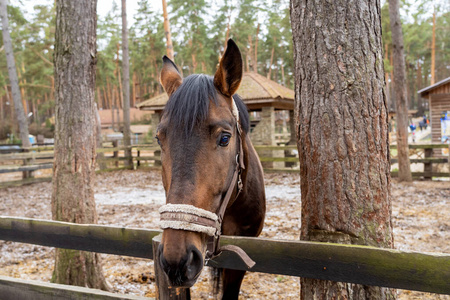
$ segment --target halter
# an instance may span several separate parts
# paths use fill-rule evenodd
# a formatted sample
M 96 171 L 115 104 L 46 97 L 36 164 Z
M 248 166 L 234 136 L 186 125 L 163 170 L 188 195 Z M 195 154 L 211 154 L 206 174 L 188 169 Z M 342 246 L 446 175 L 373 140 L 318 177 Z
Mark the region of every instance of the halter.
M 241 130 L 239 120 L 239 113 L 233 98 L 232 105 L 232 112 L 235 117 L 237 122 L 236 127 L 238 135 L 239 150 L 236 156 L 236 167 L 229 187 L 221 202 L 220 206 L 216 213 L 211 212 L 191 205 L 183 204 L 168 204 L 164 205 L 159 209 L 160 215 L 160 227 L 163 229 L 172 228 L 170 229 L 184 230 L 198 232 L 207 234 L 210 238 L 207 244 L 207 250 L 205 264 L 208 265 L 209 260 L 216 258 L 224 251 L 230 251 L 236 253 L 249 268 L 253 267 L 255 263 L 240 247 L 233 245 L 227 245 L 220 247 L 220 241 L 221 229 L 224 215 L 234 191 L 236 190 L 235 201 L 243 190 L 243 185 L 241 175 L 243 169 L 245 169 L 243 154 L 243 147 Z

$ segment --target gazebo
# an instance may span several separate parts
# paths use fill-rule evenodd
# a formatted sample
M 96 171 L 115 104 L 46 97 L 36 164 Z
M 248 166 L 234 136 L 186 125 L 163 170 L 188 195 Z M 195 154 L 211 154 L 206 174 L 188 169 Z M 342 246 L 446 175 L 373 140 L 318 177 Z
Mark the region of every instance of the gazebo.
M 447 78 L 421 90 L 417 91 L 421 96 L 429 101 L 430 118 L 430 122 L 432 133 L 432 143 L 438 143 L 449 142 L 450 136 L 450 77 Z
M 256 111 L 260 111 L 260 119 L 252 122 L 252 130 L 250 136 L 254 145 L 276 145 L 275 132 L 275 111 L 282 110 L 286 110 L 290 111 L 290 122 L 293 123 L 294 97 L 294 91 L 279 84 L 263 76 L 253 72 L 243 73 L 243 77 L 241 85 L 237 92 L 247 106 L 250 113 Z M 152 119 L 152 126 L 154 129 L 159 122 L 161 114 L 168 100 L 168 95 L 165 93 L 142 102 L 135 106 L 141 110 L 154 111 Z M 291 124 L 291 140 L 295 140 L 295 133 Z

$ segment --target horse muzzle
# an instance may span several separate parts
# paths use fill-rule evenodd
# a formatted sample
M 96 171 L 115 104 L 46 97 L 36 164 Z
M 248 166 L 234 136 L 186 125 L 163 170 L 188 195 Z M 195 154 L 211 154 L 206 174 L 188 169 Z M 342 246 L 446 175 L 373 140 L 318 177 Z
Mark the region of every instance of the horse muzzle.
M 178 260 L 170 260 L 164 256 L 164 247 L 162 244 L 159 246 L 160 256 L 159 263 L 167 277 L 169 281 L 169 285 L 173 287 L 177 287 L 188 288 L 194 285 L 202 270 L 204 264 L 201 252 L 194 246 L 191 246 L 186 249 L 185 255 Z

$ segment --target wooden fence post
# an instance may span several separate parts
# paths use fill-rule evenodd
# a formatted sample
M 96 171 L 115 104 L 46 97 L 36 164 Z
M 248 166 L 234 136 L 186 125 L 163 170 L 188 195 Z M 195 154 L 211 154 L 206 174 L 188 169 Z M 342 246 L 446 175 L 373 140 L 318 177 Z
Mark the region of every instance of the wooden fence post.
M 33 176 L 33 171 L 23 171 L 22 174 L 22 179 L 26 179 L 34 177 Z M 34 162 L 34 159 L 30 158 L 26 158 L 24 159 L 23 160 L 23 164 L 24 166 L 28 165 L 32 162 Z M 29 150 L 30 149 L 23 149 L 23 153 L 30 153 Z
M 112 143 L 114 148 L 117 148 L 119 144 L 118 140 L 114 140 Z M 119 151 L 115 150 L 113 153 L 113 158 L 118 158 L 119 156 Z M 119 162 L 117 159 L 115 162 L 115 166 L 117 167 L 119 166 Z
M 432 162 L 425 162 L 424 165 L 424 179 L 428 179 L 430 180 L 432 179 L 432 175 L 431 175 L 433 170 L 432 166 Z M 427 158 L 431 158 L 433 155 L 433 148 L 425 148 L 424 151 L 425 155 L 425 159 Z
M 137 153 L 137 168 L 141 167 L 140 166 L 140 151 L 138 148 Z
M 154 264 L 155 277 L 156 291 L 156 299 L 164 300 L 168 299 L 173 300 L 190 300 L 190 289 L 180 288 L 173 288 L 169 287 L 168 280 L 160 266 L 159 262 L 160 256 L 159 250 L 159 246 L 161 242 L 162 234 L 159 234 L 152 239 L 153 256 Z

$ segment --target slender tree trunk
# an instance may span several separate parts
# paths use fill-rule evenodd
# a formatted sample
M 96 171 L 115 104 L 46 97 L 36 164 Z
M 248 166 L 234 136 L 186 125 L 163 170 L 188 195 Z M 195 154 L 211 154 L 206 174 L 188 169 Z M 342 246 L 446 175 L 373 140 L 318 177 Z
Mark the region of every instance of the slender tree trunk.
M 391 104 L 389 105 L 395 105 L 390 107 L 396 107 L 396 102 L 395 95 L 393 91 L 393 90 L 395 87 L 395 85 L 393 73 L 393 49 L 391 49 L 390 54 L 390 61 L 391 71 L 389 75 L 390 75 L 391 83 L 389 87 L 390 88 L 389 93 L 389 99 Z
M 0 98 L 0 120 L 4 120 L 4 100 L 2 100 L 6 97 L 3 96 L 1 97 Z
M 26 85 L 26 81 L 22 80 L 21 80 L 19 85 L 20 89 L 20 93 L 22 101 L 22 105 L 24 110 L 24 113 L 27 117 L 28 111 L 29 113 L 29 108 L 27 104 L 25 90 L 23 86 Z M 22 77 L 21 76 L 20 69 L 18 69 L 18 78 Z
M 166 48 L 167 56 L 172 60 L 174 60 L 174 53 L 173 46 L 171 38 L 170 26 L 170 22 L 168 17 L 167 6 L 166 0 L 162 0 L 163 11 L 164 23 L 164 29 L 166 40 Z
M 137 101 L 138 98 L 136 92 L 137 94 L 138 89 L 135 87 L 140 84 L 138 82 L 138 77 L 135 71 L 133 74 L 133 78 L 132 91 L 133 95 L 132 100 L 133 98 L 132 104 L 131 104 L 133 108 L 136 105 Z
M 394 77 L 393 77 L 396 102 L 397 138 L 398 163 L 399 167 L 399 180 L 408 182 L 412 181 L 412 177 L 410 168 L 408 139 L 408 105 L 406 79 L 404 51 L 403 37 L 399 9 L 399 0 L 389 0 L 389 10 L 392 39 L 393 49 L 393 67 Z
M 431 56 L 431 85 L 435 84 L 435 58 L 436 38 L 436 9 L 434 8 L 433 14 L 433 18 L 432 37 Z
M 47 103 L 49 97 L 46 92 L 44 95 L 44 103 Z M 47 115 L 50 116 L 51 116 L 50 109 L 49 107 L 47 110 Z
M 114 88 L 114 93 L 116 101 L 116 106 L 117 124 L 117 128 L 119 132 L 121 124 L 120 126 L 121 121 L 120 116 L 120 97 L 119 92 L 117 87 Z
M 124 146 L 129 148 L 125 148 L 125 155 L 128 159 L 126 163 L 128 167 L 133 168 L 133 164 L 130 145 L 131 141 L 130 118 L 130 96 L 129 63 L 128 34 L 127 23 L 126 4 L 126 0 L 122 0 L 122 55 L 123 89 L 123 115 L 124 125 L 123 130 Z
M 388 115 L 385 91 L 381 36 L 380 1 L 319 1 L 291 0 L 291 20 L 293 36 L 295 83 L 295 117 L 300 164 L 302 216 L 301 240 L 324 242 L 332 242 L 393 248 L 393 241 L 391 217 L 389 144 L 388 135 Z M 390 289 L 305 278 L 301 278 L 301 299 L 394 299 L 395 292 Z
M 17 71 L 16 68 L 13 50 L 12 43 L 9 30 L 9 23 L 7 13 L 7 0 L 0 0 L 0 16 L 2 23 L 2 28 L 3 40 L 6 57 L 9 78 L 11 85 L 12 97 L 14 102 L 15 114 L 18 123 L 20 135 L 20 139 L 22 140 L 22 147 L 27 148 L 32 147 L 29 138 L 28 123 L 21 97 L 18 81 Z
M 253 41 L 251 35 L 248 35 L 248 44 L 247 57 L 249 65 L 248 70 L 250 71 L 251 69 L 255 70 L 254 69 L 253 65 L 254 67 L 253 54 Z
M 198 63 L 197 64 L 196 55 L 194 51 L 191 55 L 192 61 L 192 70 L 190 71 L 191 73 L 192 74 L 196 72 L 197 67 Z
M 103 107 L 103 98 L 102 100 L 101 94 L 100 87 L 97 87 L 96 89 L 97 105 L 98 109 L 102 109 Z
M 388 106 L 388 110 L 389 112 L 390 103 L 391 99 L 389 91 L 389 73 L 387 72 L 385 72 L 385 76 L 386 92 Z M 385 57 L 385 60 L 388 60 L 388 44 L 386 43 L 385 45 L 385 49 L 384 53 Z
M 421 65 L 419 61 L 417 61 L 417 65 L 416 80 L 417 89 L 420 90 L 422 87 L 422 74 Z M 424 114 L 425 109 L 424 106 L 423 99 L 420 95 L 418 98 L 418 108 L 421 115 Z
M 274 53 L 275 49 L 273 46 L 272 48 L 270 61 L 269 68 L 267 75 L 267 78 L 270 79 L 271 79 L 271 73 L 273 65 Z
M 105 85 L 102 86 L 104 96 L 106 100 L 106 108 L 108 109 L 112 109 L 112 102 L 110 96 L 108 92 L 110 91 L 109 88 L 110 90 L 108 79 L 106 81 L 106 88 L 105 90 Z
M 246 70 L 244 71 L 249 72 L 250 68 L 249 63 L 249 57 L 248 52 L 245 56 L 244 54 L 246 65 L 245 63 L 246 69 Z
M 258 45 L 258 37 L 260 29 L 260 24 L 258 23 L 256 32 L 255 43 L 254 60 L 254 62 L 253 71 L 257 73 L 257 61 Z
M 117 43 L 117 50 L 116 69 L 116 75 L 118 79 L 119 92 L 118 103 L 117 107 L 123 109 L 123 91 L 121 75 L 119 64 L 119 55 L 120 45 L 121 44 Z
M 56 84 L 55 147 L 55 153 L 53 171 L 52 214 L 53 220 L 86 224 L 97 224 L 97 216 L 94 195 L 94 188 L 96 153 L 96 140 L 95 89 L 96 47 L 97 1 L 87 0 L 56 0 L 56 26 L 54 60 Z M 55 249 L 55 264 L 52 282 L 109 290 L 108 286 L 102 272 L 102 266 L 99 254 L 75 250 L 63 249 Z
M 102 148 L 102 142 L 103 142 L 101 129 L 102 129 L 101 124 L 101 120 L 97 106 L 95 109 L 96 125 L 96 147 L 97 149 Z M 99 152 L 101 153 L 97 153 L 97 158 L 99 162 L 98 163 L 100 170 L 103 170 L 107 168 L 106 162 L 104 160 L 105 156 L 103 152 Z

